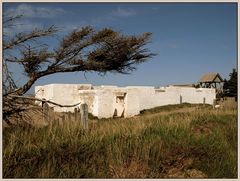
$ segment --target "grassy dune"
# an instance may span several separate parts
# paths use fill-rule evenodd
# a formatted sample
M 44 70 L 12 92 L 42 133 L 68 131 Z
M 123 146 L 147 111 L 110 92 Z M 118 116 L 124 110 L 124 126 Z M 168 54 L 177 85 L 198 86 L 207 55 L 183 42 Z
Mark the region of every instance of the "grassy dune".
M 63 126 L 59 125 L 51 125 L 41 128 L 32 128 L 24 127 L 6 128 L 3 133 L 3 177 L 6 178 L 206 178 L 237 178 L 237 113 L 236 109 L 224 109 L 222 110 L 214 109 L 210 106 L 205 106 L 184 104 L 180 105 L 161 107 L 150 110 L 143 111 L 141 115 L 131 118 L 126 119 L 120 118 L 116 119 L 90 120 L 89 131 L 84 131 L 78 123 L 70 123 Z

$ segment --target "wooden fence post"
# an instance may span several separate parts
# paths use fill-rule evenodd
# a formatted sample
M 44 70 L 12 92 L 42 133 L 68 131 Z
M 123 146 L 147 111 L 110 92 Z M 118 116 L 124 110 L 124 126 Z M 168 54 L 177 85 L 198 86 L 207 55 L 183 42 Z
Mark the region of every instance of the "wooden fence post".
M 54 122 L 55 118 L 54 109 L 55 108 L 48 106 L 48 121 L 51 127 L 55 122 L 55 120 Z
M 60 123 L 59 118 L 57 118 L 55 119 L 54 117 L 54 124 L 59 125 L 60 125 Z
M 180 104 L 182 104 L 182 96 L 180 94 Z
M 68 117 L 68 122 L 72 121 L 71 120 L 71 112 L 70 111 L 67 113 Z
M 61 117 L 62 119 L 62 123 L 65 124 L 65 117 L 64 113 Z
M 84 129 L 88 129 L 88 105 L 86 104 L 81 104 L 80 107 L 81 121 L 82 124 Z
M 203 101 L 203 106 L 205 106 L 206 102 L 206 98 L 204 96 Z
M 77 122 L 78 120 L 78 112 L 77 108 L 74 108 L 74 121 Z
M 83 125 L 81 122 L 80 108 L 79 110 L 79 108 L 75 108 L 74 111 L 74 121 L 77 122 L 78 122 Z
M 44 101 L 42 105 L 43 111 L 43 120 L 44 122 L 48 122 L 49 124 L 49 107 L 47 103 L 45 102 Z

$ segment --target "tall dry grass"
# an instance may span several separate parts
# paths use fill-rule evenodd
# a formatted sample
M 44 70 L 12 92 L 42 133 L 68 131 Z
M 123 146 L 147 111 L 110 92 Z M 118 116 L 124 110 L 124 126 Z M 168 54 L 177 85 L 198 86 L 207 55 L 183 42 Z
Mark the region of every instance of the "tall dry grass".
M 50 125 L 42 128 L 18 127 L 5 129 L 3 133 L 3 177 L 6 178 L 202 178 L 206 177 L 211 178 L 237 178 L 237 114 L 236 109 L 228 109 L 220 110 L 212 109 L 211 106 L 194 106 L 186 104 L 181 107 L 175 105 L 146 111 L 142 115 L 131 118 L 107 119 L 90 122 L 90 127 L 89 131 L 83 130 L 79 123 L 72 123 L 62 125 Z M 169 113 L 162 114 L 164 111 Z

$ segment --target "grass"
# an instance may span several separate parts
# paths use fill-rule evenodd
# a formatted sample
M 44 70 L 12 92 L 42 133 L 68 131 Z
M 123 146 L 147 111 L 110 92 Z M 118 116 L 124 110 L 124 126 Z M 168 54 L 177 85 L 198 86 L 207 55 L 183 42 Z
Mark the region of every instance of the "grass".
M 233 109 L 227 109 L 221 110 L 213 109 L 209 106 L 182 104 L 156 108 L 151 110 L 144 111 L 141 115 L 131 118 L 107 119 L 95 121 L 90 121 L 89 130 L 85 131 L 78 123 L 70 123 L 63 126 L 59 125 L 51 125 L 41 128 L 24 127 L 6 128 L 3 133 L 3 177 L 6 178 L 184 178 L 237 178 L 237 111 Z M 168 112 L 163 115 L 162 112 Z
M 184 104 L 169 105 L 161 106 L 154 108 L 146 110 L 143 110 L 139 112 L 142 114 L 148 114 L 159 113 L 161 111 L 173 111 L 181 108 L 185 108 L 200 107 L 205 107 L 203 106 L 210 108 L 208 107 L 212 107 L 212 106 L 207 104 L 205 105 L 201 104 L 197 104 L 183 103 Z

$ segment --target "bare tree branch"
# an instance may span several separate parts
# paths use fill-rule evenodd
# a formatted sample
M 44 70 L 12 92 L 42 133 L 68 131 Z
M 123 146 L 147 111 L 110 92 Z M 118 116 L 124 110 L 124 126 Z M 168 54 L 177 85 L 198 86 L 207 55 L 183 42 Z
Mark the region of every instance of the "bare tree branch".
M 32 97 L 24 96 L 11 95 L 7 95 L 10 97 L 19 98 L 25 99 L 36 100 L 37 101 L 49 103 L 60 107 L 74 107 L 80 104 L 82 103 L 80 102 L 75 104 L 69 105 L 65 105 L 59 104 L 49 100 L 41 99 Z
M 7 42 L 4 42 L 3 46 L 3 50 L 11 49 L 15 47 L 16 46 L 18 46 L 23 43 L 27 41 L 32 40 L 36 38 L 47 36 L 48 36 L 52 35 L 57 32 L 57 28 L 54 26 L 49 27 L 48 29 L 44 30 L 35 30 L 28 34 L 22 33 L 17 34 L 14 38 Z
M 15 21 L 21 18 L 23 15 L 15 15 L 17 16 L 6 17 L 3 21 L 3 25 L 6 26 L 8 26 L 5 24 L 11 23 L 11 24 Z

